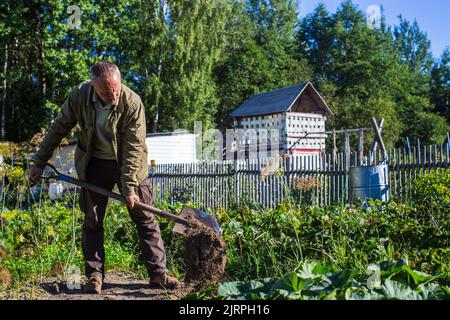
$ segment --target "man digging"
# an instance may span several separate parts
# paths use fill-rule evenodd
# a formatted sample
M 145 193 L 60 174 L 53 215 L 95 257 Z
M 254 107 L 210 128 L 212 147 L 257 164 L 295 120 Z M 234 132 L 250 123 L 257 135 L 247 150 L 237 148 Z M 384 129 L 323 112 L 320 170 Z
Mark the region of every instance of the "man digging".
M 158 223 L 154 215 L 143 211 L 133 205 L 140 201 L 149 205 L 153 204 L 153 192 L 148 177 L 147 148 L 145 143 L 146 127 L 144 107 L 139 96 L 129 88 L 121 83 L 120 72 L 116 65 L 108 62 L 101 62 L 91 67 L 91 79 L 76 86 L 68 97 L 40 146 L 34 165 L 30 171 L 30 180 L 36 183 L 41 178 L 47 162 L 51 157 L 55 148 L 78 122 L 81 129 L 75 154 L 75 165 L 78 178 L 111 191 L 117 182 L 120 191 L 127 200 L 129 213 L 137 228 L 141 248 L 150 279 L 150 285 L 156 285 L 169 289 L 173 289 L 180 286 L 180 282 L 168 273 L 166 266 L 166 255 Z M 103 222 L 108 200 L 106 196 L 81 188 L 79 205 L 85 216 L 82 233 L 82 247 L 85 263 L 85 273 L 88 279 L 82 290 L 86 293 L 100 294 L 104 277 L 104 263 L 105 259 Z

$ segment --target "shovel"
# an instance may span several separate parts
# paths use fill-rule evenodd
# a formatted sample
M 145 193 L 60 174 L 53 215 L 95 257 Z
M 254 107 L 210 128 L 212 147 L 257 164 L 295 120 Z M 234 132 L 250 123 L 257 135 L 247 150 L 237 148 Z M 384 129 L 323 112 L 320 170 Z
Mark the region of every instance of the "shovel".
M 187 217 L 191 217 L 199 222 L 215 231 L 218 234 L 220 234 L 220 228 L 216 219 L 210 215 L 202 211 L 184 205 L 180 214 L 176 215 L 159 209 L 141 202 L 135 203 L 135 207 L 139 208 L 157 215 L 174 221 L 175 223 L 172 231 L 180 234 L 187 235 L 187 230 L 191 225 Z M 79 180 L 67 175 L 65 175 L 58 171 L 54 165 L 48 162 L 47 165 L 55 171 L 51 175 L 41 177 L 45 180 L 49 180 L 53 179 L 62 181 L 79 186 L 81 187 L 119 201 L 127 205 L 127 199 L 119 194 L 118 194 L 89 183 L 84 181 Z

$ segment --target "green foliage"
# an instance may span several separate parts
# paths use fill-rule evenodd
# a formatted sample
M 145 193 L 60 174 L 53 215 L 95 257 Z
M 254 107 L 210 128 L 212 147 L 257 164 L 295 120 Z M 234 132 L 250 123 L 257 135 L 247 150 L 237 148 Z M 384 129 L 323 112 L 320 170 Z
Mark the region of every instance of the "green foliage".
M 430 172 L 419 176 L 416 183 L 416 195 L 415 199 L 417 206 L 425 210 L 429 210 L 435 213 L 441 213 L 446 216 L 450 207 L 450 169 L 443 169 Z
M 148 131 L 159 132 L 181 128 L 191 130 L 195 121 L 203 121 L 204 128 L 231 128 L 229 113 L 254 94 L 306 81 L 313 81 L 337 115 L 329 121 L 328 128 L 367 127 L 371 116 L 386 118 L 384 134 L 387 147 L 402 144 L 407 136 L 412 142 L 419 138 L 425 143 L 441 143 L 448 126 L 449 112 L 449 84 L 448 50 L 435 62 L 430 54 L 430 41 L 416 22 L 410 22 L 401 17 L 397 25 L 387 26 L 384 17 L 379 31 L 369 29 L 363 12 L 349 0 L 343 1 L 335 13 L 331 13 L 320 3 L 312 13 L 301 19 L 297 13 L 298 1 L 287 0 L 261 1 L 187 1 L 155 1 L 133 0 L 125 2 L 108 0 L 99 2 L 80 0 L 75 3 L 81 10 L 81 29 L 69 29 L 67 7 L 73 3 L 60 0 L 25 2 L 6 0 L 0 4 L 0 81 L 3 85 L 0 108 L 5 117 L 6 140 L 26 141 L 42 128 L 48 126 L 73 87 L 89 77 L 89 67 L 100 60 L 114 61 L 121 69 L 123 81 L 140 95 L 146 109 Z M 374 136 L 366 135 L 365 140 L 367 147 Z
M 393 32 L 385 23 L 383 18 L 380 30 L 368 29 L 364 13 L 348 0 L 342 2 L 335 14 L 329 13 L 324 5 L 317 6 L 315 10 L 299 22 L 299 28 L 296 37 L 298 56 L 307 58 L 314 70 L 315 78 L 320 91 L 336 113 L 330 124 L 335 128 L 370 127 L 369 117 L 382 117 L 386 119 L 386 125 L 383 131 L 386 146 L 402 145 L 408 136 L 411 142 L 420 139 L 425 143 L 442 143 L 445 134 L 448 130 L 448 125 L 442 116 L 431 113 L 433 106 L 429 98 L 433 96 L 429 83 L 432 60 L 429 41 L 416 22 L 412 24 L 400 17 L 399 25 L 394 27 Z M 434 74 L 436 90 L 441 89 L 439 96 L 443 97 L 447 83 L 441 80 L 449 75 L 443 58 L 444 64 L 435 67 Z M 445 110 L 442 98 L 435 98 L 441 110 Z M 369 135 L 364 139 L 367 147 L 374 136 Z
M 293 269 L 305 258 L 313 259 L 337 269 L 355 269 L 361 273 L 369 263 L 390 259 L 408 258 L 411 266 L 425 272 L 437 272 L 450 266 L 448 227 L 449 220 L 445 214 L 437 215 L 432 210 L 418 209 L 408 205 L 396 204 L 392 202 L 377 209 L 372 208 L 362 209 L 338 207 L 326 208 L 311 207 L 299 208 L 286 204 L 274 210 L 258 211 L 245 207 L 224 213 L 218 213 L 219 222 L 222 226 L 224 238 L 228 245 L 228 270 L 236 279 L 243 280 L 276 276 L 280 277 L 286 272 Z
M 450 281 L 449 274 L 441 274 L 434 277 L 411 269 L 398 261 L 386 261 L 373 265 L 379 270 L 385 271 L 375 274 L 379 282 L 375 287 L 368 281 L 362 281 L 368 276 L 364 274 L 358 274 L 353 270 L 346 270 L 335 272 L 324 272 L 325 266 L 315 263 L 303 262 L 298 266 L 298 270 L 310 269 L 308 272 L 291 272 L 278 279 L 266 278 L 260 281 L 254 280 L 247 282 L 236 281 L 224 283 L 219 286 L 216 298 L 241 300 L 242 299 L 277 299 L 302 300 L 431 300 L 450 299 L 447 285 Z M 414 275 L 415 282 L 411 284 L 401 280 L 392 280 L 392 278 L 402 279 L 406 275 Z M 401 268 L 391 268 L 400 264 Z M 391 266 L 389 270 L 385 268 Z
M 438 61 L 436 61 L 431 71 L 431 100 L 435 106 L 435 111 L 446 118 L 448 123 L 450 120 L 450 56 L 450 50 L 446 49 Z
M 222 284 L 216 292 L 212 287 L 190 295 L 188 299 L 257 299 L 433 299 L 448 297 L 448 285 L 450 266 L 448 214 L 437 214 L 430 208 L 418 208 L 392 203 L 383 206 L 361 209 L 341 207 L 296 207 L 286 202 L 276 209 L 264 211 L 243 207 L 228 211 L 222 210 L 216 212 L 228 249 L 228 262 L 226 272 L 231 278 L 229 283 Z M 35 204 L 30 210 L 4 210 L 1 217 L 0 243 L 9 253 L 2 263 L 11 270 L 15 281 L 54 274 L 61 276 L 71 266 L 83 267 L 80 245 L 82 214 L 74 202 L 45 202 Z M 104 227 L 107 261 L 106 270 L 125 269 L 147 276 L 140 255 L 135 227 L 128 215 L 127 209 L 121 204 L 113 202 L 109 205 Z M 173 222 L 158 218 L 166 249 L 169 268 L 180 277 L 184 276 L 183 238 L 172 232 Z M 157 205 L 168 212 L 179 213 L 183 204 L 161 203 Z M 379 273 L 380 279 L 374 278 L 366 279 Z M 188 203 L 194 208 L 200 204 Z

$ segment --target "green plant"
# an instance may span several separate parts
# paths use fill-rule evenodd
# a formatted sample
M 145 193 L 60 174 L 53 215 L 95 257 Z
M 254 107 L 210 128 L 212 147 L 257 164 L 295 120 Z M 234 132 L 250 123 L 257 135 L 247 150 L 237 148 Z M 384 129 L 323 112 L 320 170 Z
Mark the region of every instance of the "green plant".
M 420 175 L 417 179 L 415 187 L 416 188 L 415 203 L 422 208 L 426 207 L 436 212 L 445 212 L 447 213 L 450 208 L 450 169 L 441 169 L 439 170 L 433 171 L 424 175 Z
M 303 262 L 293 272 L 289 272 L 279 279 L 266 278 L 261 280 L 252 280 L 248 282 L 235 281 L 225 283 L 219 286 L 216 298 L 241 300 L 242 299 L 277 299 L 300 300 L 355 300 L 374 299 L 379 300 L 383 299 L 406 300 L 425 300 L 450 299 L 448 287 L 450 274 L 441 274 L 433 276 L 412 269 L 402 261 L 385 261 L 378 264 L 372 265 L 372 270 L 377 270 L 375 275 L 379 278 L 377 284 L 373 285 L 368 280 L 364 282 L 366 275 L 359 274 L 354 270 L 333 271 L 323 265 L 312 262 Z M 413 278 L 413 282 L 406 281 L 409 277 Z

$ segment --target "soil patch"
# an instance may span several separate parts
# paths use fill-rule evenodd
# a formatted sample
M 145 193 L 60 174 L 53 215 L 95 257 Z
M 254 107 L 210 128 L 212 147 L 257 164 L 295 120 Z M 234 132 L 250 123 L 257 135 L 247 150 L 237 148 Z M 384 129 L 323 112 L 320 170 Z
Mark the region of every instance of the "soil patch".
M 201 284 L 200 286 L 206 286 L 211 282 L 217 281 L 224 272 L 227 258 L 226 253 L 227 248 L 225 243 L 220 234 L 219 234 L 212 229 L 200 223 L 193 218 L 189 217 L 190 226 L 187 231 L 185 245 L 186 282 L 197 282 L 197 286 Z
M 174 290 L 168 290 L 155 286 L 150 286 L 148 279 L 139 279 L 133 273 L 119 272 L 107 272 L 105 278 L 101 294 L 87 294 L 82 292 L 83 285 L 76 287 L 68 287 L 66 282 L 56 277 L 47 278 L 38 284 L 34 286 L 29 285 L 23 289 L 19 296 L 9 298 L 18 299 L 49 300 L 178 300 L 195 290 L 195 286 L 185 284 L 181 287 Z M 82 283 L 87 280 L 83 276 Z

